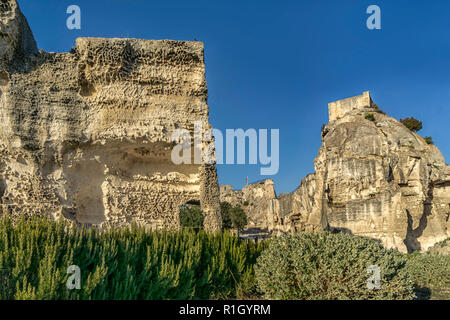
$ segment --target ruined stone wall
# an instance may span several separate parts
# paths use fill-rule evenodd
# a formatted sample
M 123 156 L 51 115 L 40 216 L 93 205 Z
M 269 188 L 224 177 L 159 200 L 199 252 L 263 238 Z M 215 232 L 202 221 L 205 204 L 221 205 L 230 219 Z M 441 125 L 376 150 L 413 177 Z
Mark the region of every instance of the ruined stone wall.
M 221 226 L 219 195 L 215 165 L 203 163 L 175 165 L 170 158 L 174 143 L 171 139 L 174 130 L 184 128 L 194 132 L 194 122 L 201 121 L 203 134 L 211 128 L 208 118 L 207 92 L 203 43 L 163 40 L 79 38 L 72 53 L 55 53 L 37 52 L 31 32 L 15 1 L 2 1 L 0 12 L 0 49 L 0 202 L 4 214 L 14 215 L 31 214 L 47 214 L 64 217 L 80 223 L 103 227 L 124 225 L 134 222 L 154 228 L 179 228 L 179 206 L 191 200 L 200 200 L 205 217 L 205 228 L 217 231 Z M 209 142 L 203 142 L 205 149 Z
M 366 108 L 372 108 L 372 101 L 368 90 L 361 95 L 353 97 L 332 102 L 328 104 L 329 116 L 329 122 L 334 121 L 339 119 L 343 117 L 347 114 L 353 112 L 351 111 L 360 110 Z

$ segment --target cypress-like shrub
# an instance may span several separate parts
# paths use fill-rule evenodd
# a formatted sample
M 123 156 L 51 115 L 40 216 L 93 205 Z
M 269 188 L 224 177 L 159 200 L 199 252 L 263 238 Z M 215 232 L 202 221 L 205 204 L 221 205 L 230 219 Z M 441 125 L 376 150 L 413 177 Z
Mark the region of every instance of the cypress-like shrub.
M 80 229 L 63 222 L 55 222 L 49 218 L 33 218 L 16 221 L 6 218 L 0 219 L 0 299 L 189 299 L 234 298 L 239 289 L 244 288 L 239 284 L 254 281 L 253 266 L 264 245 L 242 240 L 228 233 L 208 234 L 203 231 L 196 232 L 192 230 L 151 232 L 135 225 L 130 228 L 112 229 L 101 231 L 94 229 Z M 67 274 L 67 268 L 73 264 L 81 269 L 81 289 L 68 290 L 66 283 L 71 274 Z
M 373 240 L 341 233 L 337 234 L 323 233 L 304 233 L 292 235 L 286 235 L 273 239 L 258 259 L 255 270 L 257 282 L 260 289 L 268 299 L 414 299 L 413 286 L 411 279 L 404 269 L 406 262 L 406 257 L 397 251 L 384 249 L 379 243 Z M 380 284 L 379 289 L 369 289 L 367 282 L 373 274 L 368 272 L 372 266 L 378 266 L 380 271 Z

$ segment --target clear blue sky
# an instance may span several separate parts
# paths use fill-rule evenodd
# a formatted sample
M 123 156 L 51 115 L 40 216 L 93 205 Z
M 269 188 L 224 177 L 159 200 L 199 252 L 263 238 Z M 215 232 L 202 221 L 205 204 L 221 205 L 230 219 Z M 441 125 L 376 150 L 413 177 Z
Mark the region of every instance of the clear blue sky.
M 292 192 L 304 176 L 314 171 L 313 161 L 321 144 L 320 135 L 321 124 L 328 122 L 327 103 L 370 90 L 374 100 L 382 109 L 395 118 L 413 116 L 423 121 L 425 127 L 419 133 L 423 136 L 431 136 L 449 163 L 450 155 L 449 124 L 450 108 L 450 0 L 420 0 L 371 1 L 357 0 L 263 1 L 233 0 L 221 1 L 207 0 L 203 1 L 101 0 L 92 1 L 70 0 L 18 0 L 30 24 L 39 47 L 47 51 L 61 52 L 69 51 L 79 36 L 110 37 L 127 37 L 149 39 L 200 40 L 205 43 L 206 73 L 209 92 L 210 120 L 213 126 L 223 131 L 227 128 L 280 128 L 280 169 L 277 175 L 270 177 L 274 180 L 277 192 Z M 258 165 L 219 165 L 219 183 L 231 184 L 236 188 L 242 188 L 248 175 L 250 182 L 261 179 Z M 66 26 L 66 8 L 72 4 L 80 5 L 82 15 L 82 30 L 68 30 Z M 374 3 L 381 8 L 381 30 L 368 30 L 366 26 L 366 8 Z

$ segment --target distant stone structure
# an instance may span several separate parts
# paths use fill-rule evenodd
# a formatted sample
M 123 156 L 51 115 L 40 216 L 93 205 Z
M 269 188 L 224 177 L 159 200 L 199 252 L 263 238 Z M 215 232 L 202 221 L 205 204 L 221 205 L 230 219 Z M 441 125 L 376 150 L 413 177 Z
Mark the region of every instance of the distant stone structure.
M 210 230 L 221 230 L 219 194 L 215 164 L 175 165 L 171 160 L 171 150 L 175 143 L 170 138 L 175 129 L 184 128 L 194 132 L 194 122 L 200 121 L 204 132 L 211 128 L 208 118 L 207 91 L 205 76 L 204 52 L 203 43 L 165 40 L 158 41 L 125 39 L 78 38 L 71 53 L 49 53 L 38 50 L 31 31 L 15 0 L 2 0 L 0 4 L 0 196 L 1 214 L 12 216 L 39 214 L 50 214 L 56 217 L 64 217 L 82 224 L 102 227 L 126 225 L 135 222 L 155 229 L 179 227 L 179 206 L 189 201 L 200 201 L 205 217 L 205 229 Z
M 378 239 L 387 247 L 395 247 L 402 251 L 426 250 L 438 242 L 450 237 L 450 169 L 437 147 L 430 145 L 419 135 L 411 131 L 398 121 L 386 115 L 372 102 L 369 92 L 364 92 L 362 95 L 329 103 L 329 122 L 322 130 L 322 144 L 315 162 L 315 173 L 304 178 L 297 190 L 290 194 L 286 194 L 276 197 L 271 180 L 244 187 L 242 191 L 225 191 L 221 187 L 221 200 L 240 204 L 248 214 L 251 227 L 260 226 L 276 233 L 283 232 L 314 231 L 323 229 L 347 232 Z M 250 202 L 251 205 L 243 206 L 243 202 Z
M 367 109 L 367 111 L 377 111 L 372 105 L 370 94 L 367 90 L 361 95 L 353 97 L 332 102 L 328 104 L 329 118 L 330 122 L 337 120 L 343 117 L 347 114 L 353 111 L 357 112 L 358 110 Z

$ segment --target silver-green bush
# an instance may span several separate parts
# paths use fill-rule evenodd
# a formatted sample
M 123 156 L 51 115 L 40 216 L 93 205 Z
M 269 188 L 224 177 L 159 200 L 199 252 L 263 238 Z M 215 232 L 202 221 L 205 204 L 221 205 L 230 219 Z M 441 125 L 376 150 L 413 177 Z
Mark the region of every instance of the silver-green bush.
M 443 255 L 435 252 L 421 253 L 417 252 L 408 256 L 408 260 L 406 268 L 414 281 L 416 288 L 419 292 L 425 289 L 432 291 L 439 290 L 450 291 L 450 255 Z
M 414 299 L 413 283 L 409 274 L 405 271 L 406 257 L 397 251 L 384 249 L 377 241 L 341 233 L 336 234 L 324 233 L 304 233 L 292 235 L 286 235 L 273 239 L 258 259 L 255 271 L 259 288 L 268 299 Z M 370 274 L 367 269 L 373 265 L 378 266 L 381 272 L 379 289 L 369 289 L 367 284 Z

